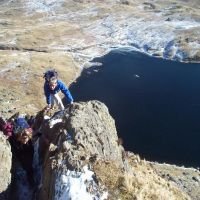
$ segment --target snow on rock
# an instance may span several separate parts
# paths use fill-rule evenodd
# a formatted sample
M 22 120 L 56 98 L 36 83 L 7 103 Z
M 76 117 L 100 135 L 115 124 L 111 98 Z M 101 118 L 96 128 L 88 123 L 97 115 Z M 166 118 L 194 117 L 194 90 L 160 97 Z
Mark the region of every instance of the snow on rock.
M 51 121 L 50 122 L 50 128 L 51 128 L 56 124 L 62 122 L 62 119 L 56 119 Z
M 57 173 L 57 175 L 55 187 L 55 200 L 65 200 L 69 199 L 74 200 L 82 200 L 80 199 L 89 200 L 103 200 L 107 198 L 108 193 L 106 191 L 102 194 L 98 191 L 98 187 L 93 178 L 94 173 L 90 170 L 89 171 L 88 166 L 84 166 L 83 168 L 83 172 L 80 172 L 67 170 L 63 172 L 61 171 Z
M 54 11 L 56 8 L 61 6 L 64 0 L 30 0 L 32 1 L 28 0 L 30 1 L 25 1 L 25 7 L 28 13 L 30 14 L 30 13 L 35 11 L 38 12 L 54 12 Z
M 8 71 L 20 66 L 20 63 L 11 63 L 7 65 L 2 69 L 0 70 L 0 74 L 1 74 Z
M 90 33 L 94 34 L 98 32 L 96 35 L 99 41 L 104 41 L 104 45 L 108 50 L 111 46 L 120 47 L 127 46 L 132 47 L 136 50 L 150 54 L 150 55 L 159 54 L 165 58 L 176 58 L 180 60 L 186 59 L 188 55 L 183 54 L 185 53 L 180 54 L 181 49 L 176 41 L 177 37 L 177 31 L 183 31 L 191 29 L 200 27 L 200 22 L 191 21 L 181 21 L 177 20 L 171 21 L 165 21 L 157 19 L 152 20 L 138 19 L 131 17 L 132 19 L 130 21 L 130 14 L 126 14 L 120 17 L 117 15 L 108 16 L 107 18 L 100 20 L 96 23 L 92 24 L 87 28 Z M 198 46 L 198 42 L 195 42 L 196 46 Z M 193 51 L 193 49 L 190 50 Z
M 37 0 L 29 1 L 21 0 L 20 3 L 14 3 L 10 0 L 8 4 L 2 4 L 2 11 L 6 10 L 9 6 L 12 8 L 14 4 L 19 12 L 25 15 L 26 19 L 34 20 L 34 25 L 27 26 L 27 24 L 23 25 L 23 29 L 19 26 L 18 31 L 11 23 L 4 20 L 1 24 L 7 24 L 0 34 L 0 38 L 1 42 L 4 46 L 13 45 L 20 48 L 28 45 L 30 49 L 37 49 L 57 51 L 69 52 L 73 54 L 75 60 L 82 65 L 95 57 L 103 55 L 108 52 L 113 48 L 126 47 L 131 47 L 135 50 L 146 53 L 150 55 L 162 57 L 169 59 L 177 59 L 181 61 L 191 61 L 198 62 L 200 55 L 198 46 L 199 42 L 200 20 L 198 9 L 186 2 L 181 1 L 174 2 L 170 1 L 164 2 L 156 0 L 152 2 L 140 1 L 127 1 L 127 4 L 117 0 L 102 1 L 70 0 Z M 14 27 L 16 32 L 5 35 L 4 32 L 9 23 L 12 31 Z M 31 31 L 31 37 L 24 36 L 25 31 L 24 27 L 28 27 L 28 32 Z M 49 34 L 42 34 L 43 26 Z M 51 27 L 53 26 L 59 27 L 54 30 Z M 41 36 L 38 32 L 38 27 L 41 31 Z M 34 41 L 30 43 L 30 38 Z M 188 42 L 188 38 L 193 40 Z M 36 22 L 35 17 L 38 19 Z

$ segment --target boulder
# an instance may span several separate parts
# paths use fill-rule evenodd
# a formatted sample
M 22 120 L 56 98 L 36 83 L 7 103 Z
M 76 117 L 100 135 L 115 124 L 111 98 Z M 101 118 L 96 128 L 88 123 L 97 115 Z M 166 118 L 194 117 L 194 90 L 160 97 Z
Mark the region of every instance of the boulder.
M 11 182 L 11 172 L 12 158 L 11 149 L 9 143 L 6 138 L 3 134 L 4 133 L 0 132 L 0 156 L 1 160 L 0 165 L 0 199 L 2 200 L 6 200 L 8 199 L 9 191 L 9 186 Z

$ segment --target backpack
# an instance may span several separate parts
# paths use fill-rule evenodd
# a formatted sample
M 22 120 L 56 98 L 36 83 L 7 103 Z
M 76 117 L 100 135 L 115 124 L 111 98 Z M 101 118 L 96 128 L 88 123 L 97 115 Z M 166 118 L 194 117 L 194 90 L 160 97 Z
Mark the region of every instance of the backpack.
M 54 68 L 53 70 L 49 70 L 45 72 L 43 78 L 45 78 L 45 79 L 48 83 L 52 77 L 55 77 L 57 79 L 58 78 L 58 74 L 56 70 Z

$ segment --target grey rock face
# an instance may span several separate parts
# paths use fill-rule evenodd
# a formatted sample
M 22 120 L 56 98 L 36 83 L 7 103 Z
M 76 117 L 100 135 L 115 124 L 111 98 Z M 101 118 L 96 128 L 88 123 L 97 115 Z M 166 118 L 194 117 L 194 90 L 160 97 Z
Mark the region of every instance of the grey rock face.
M 74 104 L 69 114 L 69 119 L 67 122 L 68 130 L 76 142 L 89 152 L 91 156 L 92 155 L 96 156 L 100 159 L 107 160 L 114 160 L 121 164 L 122 164 L 122 147 L 118 145 L 118 138 L 115 126 L 115 123 L 113 119 L 110 115 L 107 108 L 104 104 L 97 101 L 91 101 L 84 103 Z
M 0 159 L 1 157 L 0 166 L 0 198 L 1 200 L 5 200 L 8 199 L 8 194 L 9 186 L 11 182 L 11 172 L 10 174 L 11 168 L 12 158 L 11 149 L 9 143 L 6 139 L 2 132 L 0 132 Z
M 77 177 L 82 173 L 84 174 L 84 166 L 88 166 L 91 171 L 93 163 L 98 160 L 103 161 L 109 161 L 115 163 L 120 169 L 124 168 L 124 163 L 122 157 L 123 147 L 118 144 L 118 139 L 114 121 L 110 115 L 107 108 L 104 104 L 97 101 L 88 101 L 90 102 L 74 103 L 71 107 L 64 111 L 58 113 L 44 123 L 42 130 L 44 137 L 41 138 L 41 146 L 45 147 L 43 144 L 47 139 L 49 142 L 49 147 L 43 150 L 43 161 L 44 165 L 43 186 L 40 195 L 40 199 L 54 199 L 55 195 L 61 194 L 60 189 L 56 189 L 55 186 L 63 190 L 62 183 L 57 183 L 61 178 L 72 174 Z M 101 193 L 97 188 L 96 183 L 93 183 L 93 188 L 96 192 L 97 196 Z
M 109 114 L 107 107 L 102 103 L 98 101 L 85 102 L 75 103 L 65 110 L 55 113 L 51 118 L 46 116 L 40 127 L 42 134 L 40 141 L 40 145 L 43 168 L 43 176 L 42 187 L 39 192 L 37 200 L 62 200 L 66 199 L 77 200 L 101 200 L 110 199 L 108 200 L 125 199 L 129 200 L 136 199 L 161 199 L 166 200 L 171 199 L 184 200 L 191 198 L 174 186 L 170 186 L 166 181 L 156 174 L 146 162 L 140 160 L 140 158 L 134 155 L 131 158 L 129 155 L 118 142 L 118 138 L 115 126 L 115 122 Z

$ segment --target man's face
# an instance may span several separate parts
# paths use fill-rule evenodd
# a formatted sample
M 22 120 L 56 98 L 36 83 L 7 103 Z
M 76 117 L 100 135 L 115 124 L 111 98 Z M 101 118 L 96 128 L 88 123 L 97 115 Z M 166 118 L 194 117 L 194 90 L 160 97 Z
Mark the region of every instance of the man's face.
M 57 84 L 58 83 L 49 83 L 49 87 L 52 91 L 53 90 L 56 88 Z
M 32 129 L 28 128 L 30 129 L 24 129 L 20 136 L 16 139 L 23 144 L 27 144 L 27 143 L 30 139 L 30 134 L 32 134 Z

